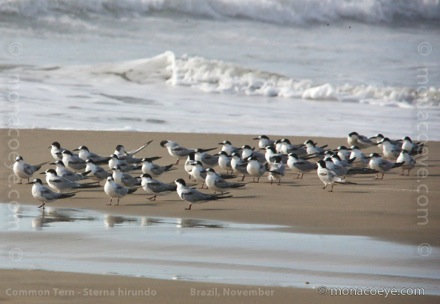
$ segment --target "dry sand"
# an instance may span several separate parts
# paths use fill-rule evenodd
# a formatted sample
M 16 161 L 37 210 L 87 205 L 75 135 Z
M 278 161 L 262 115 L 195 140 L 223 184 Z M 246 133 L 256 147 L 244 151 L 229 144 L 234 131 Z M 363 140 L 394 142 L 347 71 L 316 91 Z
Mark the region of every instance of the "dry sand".
M 54 202 L 55 206 L 93 209 L 107 213 L 223 220 L 228 221 L 287 225 L 296 232 L 368 236 L 410 244 L 416 247 L 425 242 L 434 248 L 439 246 L 439 219 L 440 143 L 429 142 L 426 156 L 421 158 L 410 176 L 400 176 L 400 170 L 396 169 L 381 180 L 374 180 L 372 176 L 353 177 L 349 179 L 358 185 L 336 186 L 332 194 L 324 190 L 315 173 L 306 174 L 303 180 L 296 180 L 296 174 L 288 173 L 280 185 L 270 185 L 265 176 L 259 183 L 248 183 L 244 189 L 233 191 L 234 198 L 195 206 L 190 212 L 183 209 L 188 205 L 179 199 L 176 194 L 159 197 L 156 202 L 147 201 L 142 190 L 121 199 L 120 206 L 106 206 L 108 199 L 102 190 L 78 193 L 74 198 Z M 143 302 L 172 303 L 201 302 L 244 303 L 287 302 L 298 298 L 303 303 L 368 301 L 397 303 L 434 302 L 437 297 L 379 297 L 372 299 L 365 297 L 333 297 L 319 295 L 316 291 L 290 288 L 273 288 L 274 294 L 268 297 L 215 297 L 191 296 L 190 288 L 208 289 L 217 287 L 224 288 L 221 284 L 182 282 L 95 275 L 55 273 L 40 271 L 18 271 L 2 270 L 0 299 L 18 303 L 61 301 L 79 302 L 104 300 L 104 298 L 88 297 L 81 294 L 84 288 L 103 290 L 108 288 L 157 289 L 158 296 L 153 298 L 133 297 L 128 298 L 106 297 L 105 301 L 111 303 L 125 300 Z M 227 139 L 237 146 L 245 144 L 257 145 L 250 135 L 150 133 L 130 132 L 95 132 L 39 130 L 1 130 L 1 154 L 4 164 L 0 170 L 2 202 L 8 203 L 18 198 L 19 203 L 40 204 L 31 197 L 30 186 L 14 184 L 11 177 L 12 171 L 5 167 L 12 164 L 17 153 L 23 156 L 26 162 L 35 163 L 52 160 L 48 148 L 53 141 L 59 141 L 64 148 L 73 149 L 84 144 L 94 152 L 105 155 L 112 153 L 117 144 L 122 144 L 129 149 L 134 149 L 150 140 L 155 140 L 139 156 L 163 156 L 157 163 L 166 164 L 175 162 L 158 143 L 164 139 L 174 140 L 188 147 L 216 147 L 217 143 Z M 6 295 L 6 288 L 18 289 L 23 288 L 63 288 L 76 290 L 75 296 L 60 297 L 51 292 L 50 296 L 25 298 Z M 164 175 L 160 179 L 169 183 L 179 177 L 188 178 L 180 163 L 177 170 Z M 346 139 L 314 138 L 320 144 L 328 144 L 331 148 L 346 144 Z M 303 143 L 306 137 L 289 137 L 295 143 Z M 259 287 L 228 286 L 242 289 Z M 371 147 L 368 152 L 378 150 Z

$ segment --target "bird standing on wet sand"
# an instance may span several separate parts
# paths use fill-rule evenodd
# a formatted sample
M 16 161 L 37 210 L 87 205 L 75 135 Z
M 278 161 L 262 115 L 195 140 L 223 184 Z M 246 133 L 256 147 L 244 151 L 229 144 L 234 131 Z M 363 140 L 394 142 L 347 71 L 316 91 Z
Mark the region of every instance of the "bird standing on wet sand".
M 15 160 L 15 162 L 13 166 L 13 171 L 16 176 L 20 179 L 20 184 L 22 183 L 22 179 L 26 178 L 27 179 L 29 184 L 29 178 L 45 164 L 48 162 L 44 162 L 36 165 L 31 165 L 27 163 L 26 164 L 21 156 L 17 156 Z
M 403 165 L 403 162 L 397 163 L 392 162 L 384 159 L 377 153 L 373 153 L 369 155 L 371 158 L 369 163 L 369 167 L 374 170 L 377 170 L 378 172 L 376 175 L 376 179 L 379 179 L 379 173 L 383 174 L 382 175 L 380 179 L 383 179 L 385 173 L 389 171 L 393 168 L 399 167 Z
M 206 194 L 201 192 L 197 190 L 186 186 L 185 180 L 178 178 L 175 182 L 177 186 L 176 190 L 179 197 L 183 200 L 187 201 L 189 204 L 188 208 L 184 208 L 190 211 L 193 203 L 197 204 L 201 203 L 205 203 L 209 201 L 233 197 L 231 196 L 225 196 L 221 194 Z
M 117 198 L 117 204 L 115 205 L 119 205 L 119 199 L 123 197 L 136 191 L 138 189 L 136 188 L 127 188 L 120 185 L 115 182 L 112 176 L 109 176 L 104 186 L 104 191 L 110 198 L 110 202 L 106 205 L 112 205 L 112 200 L 113 198 Z
M 45 204 L 53 202 L 59 199 L 62 199 L 71 197 L 75 195 L 75 193 L 58 193 L 54 192 L 50 189 L 48 187 L 44 186 L 41 180 L 37 178 L 31 183 L 33 184 L 32 189 L 32 194 L 35 199 L 36 199 L 43 203 L 37 208 L 42 208 L 44 211 L 45 207 Z

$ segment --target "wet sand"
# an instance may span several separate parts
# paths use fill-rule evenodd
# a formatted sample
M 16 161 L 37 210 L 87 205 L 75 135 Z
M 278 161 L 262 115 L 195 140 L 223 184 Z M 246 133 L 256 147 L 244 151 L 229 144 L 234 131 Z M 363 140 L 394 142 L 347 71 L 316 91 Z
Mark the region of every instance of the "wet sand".
M 106 206 L 108 199 L 101 189 L 79 192 L 74 198 L 56 201 L 53 206 L 93 209 L 106 213 L 220 220 L 238 222 L 284 225 L 297 232 L 310 233 L 368 236 L 413 245 L 416 258 L 424 258 L 417 252 L 439 246 L 439 210 L 440 192 L 438 187 L 440 179 L 440 143 L 430 141 L 427 155 L 421 159 L 409 176 L 400 176 L 400 169 L 395 169 L 382 180 L 374 180 L 372 176 L 350 177 L 358 185 L 337 185 L 332 194 L 323 189 L 315 173 L 306 174 L 303 180 L 296 180 L 296 174 L 288 173 L 284 178 L 281 185 L 270 185 L 266 177 L 261 178 L 260 183 L 248 183 L 244 189 L 232 191 L 233 198 L 194 206 L 190 212 L 183 209 L 188 206 L 175 193 L 160 197 L 154 202 L 146 200 L 146 195 L 141 188 L 135 194 L 122 198 L 119 206 Z M 154 140 L 151 145 L 138 154 L 142 157 L 163 156 L 156 164 L 169 164 L 175 162 L 159 144 L 162 139 L 174 140 L 187 147 L 216 147 L 218 142 L 228 139 L 236 146 L 247 144 L 256 145 L 249 135 L 147 133 L 131 132 L 88 132 L 37 130 L 19 130 L 19 137 L 16 130 L 2 130 L 2 160 L 7 165 L 12 164 L 16 151 L 28 162 L 33 164 L 52 160 L 48 148 L 51 142 L 58 141 L 66 148 L 73 149 L 84 144 L 94 152 L 105 155 L 112 153 L 117 144 L 122 144 L 130 150 L 138 147 L 150 140 Z M 1 270 L 3 282 L 15 286 L 35 286 L 43 288 L 46 284 L 57 286 L 61 281 L 72 288 L 83 289 L 89 286 L 100 286 L 104 288 L 113 282 L 115 286 L 126 283 L 153 286 L 161 287 L 168 298 L 155 297 L 156 302 L 207 302 L 202 295 L 195 297 L 188 293 L 189 286 L 203 286 L 209 288 L 223 285 L 120 277 L 54 273 L 41 271 L 19 271 Z M 211 297 L 208 301 L 237 302 L 284 302 L 294 297 L 300 297 L 303 303 L 354 301 L 352 297 L 333 297 L 320 295 L 314 290 L 276 287 L 273 297 Z M 32 198 L 29 185 L 17 185 L 13 183 L 10 170 L 3 166 L 0 172 L 3 203 L 11 203 L 19 197 L 18 202 L 36 205 L 40 204 Z M 433 301 L 435 297 L 389 297 L 382 301 L 408 303 Z M 180 163 L 178 169 L 164 175 L 160 179 L 169 183 L 179 177 L 188 178 Z M 331 148 L 346 144 L 345 139 L 313 138 L 320 144 L 328 144 Z M 34 303 L 60 300 L 53 294 L 45 298 L 31 298 Z M 2 289 L 1 297 L 17 303 L 22 302 L 24 298 L 7 296 Z M 67 300 L 73 301 L 97 300 L 79 294 Z M 302 137 L 289 138 L 295 143 L 303 143 L 307 138 Z M 356 297 L 356 301 L 369 301 L 368 297 Z M 145 301 L 144 298 L 131 297 L 130 301 Z M 118 298 L 106 297 L 107 302 L 118 301 Z M 384 298 L 378 297 L 373 300 L 379 302 Z M 376 152 L 377 147 L 366 150 Z M 251 181 L 246 177 L 245 182 Z

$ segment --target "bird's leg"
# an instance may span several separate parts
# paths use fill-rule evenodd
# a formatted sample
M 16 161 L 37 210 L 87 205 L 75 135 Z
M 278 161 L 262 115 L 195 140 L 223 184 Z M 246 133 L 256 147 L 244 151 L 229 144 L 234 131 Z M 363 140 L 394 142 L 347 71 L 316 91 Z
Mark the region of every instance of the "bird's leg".
M 244 181 L 245 175 L 243 174 L 241 181 Z
M 379 173 L 377 173 L 375 179 L 379 179 Z
M 281 179 L 278 180 L 278 185 L 282 184 L 281 183 Z
M 175 164 L 176 165 L 178 165 L 180 160 L 179 158 L 178 158 Z
M 119 201 L 120 197 L 119 199 L 118 197 L 116 206 L 119 206 Z
M 109 203 L 105 204 L 108 206 L 112 205 L 112 199 L 111 197 Z
M 382 173 L 381 179 L 383 180 L 384 177 L 384 173 Z
M 331 185 L 331 190 L 328 192 L 333 192 L 333 188 L 334 184 Z
M 325 186 L 321 189 L 326 189 L 327 188 L 327 184 L 325 184 Z
M 191 208 L 192 204 L 190 203 L 187 209 L 186 207 L 185 210 L 191 210 Z
M 156 199 L 156 195 L 153 196 L 149 198 L 146 198 L 151 201 L 155 201 Z
M 44 203 L 39 206 L 38 207 L 38 208 L 42 208 L 44 211 L 45 203 L 46 202 L 42 202 Z

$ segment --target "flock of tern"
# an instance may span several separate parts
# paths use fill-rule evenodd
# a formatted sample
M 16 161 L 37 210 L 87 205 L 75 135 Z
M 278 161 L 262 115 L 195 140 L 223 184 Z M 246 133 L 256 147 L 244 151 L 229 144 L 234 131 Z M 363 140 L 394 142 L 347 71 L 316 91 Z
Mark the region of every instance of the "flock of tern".
M 164 140 L 159 143 L 177 162 L 164 166 L 153 163 L 161 156 L 139 158 L 135 156 L 153 142 L 151 140 L 135 150 L 127 152 L 123 145 L 117 145 L 114 152 L 109 156 L 101 156 L 92 152 L 84 145 L 70 151 L 64 148 L 57 142 L 53 142 L 49 148 L 54 161 L 32 165 L 25 162 L 22 156 L 18 156 L 13 166 L 13 171 L 21 184 L 23 179 L 28 180 L 46 164 L 55 166 L 44 171 L 46 186 L 39 177 L 31 181 L 33 197 L 42 203 L 39 207 L 44 209 L 45 204 L 74 196 L 79 190 L 102 187 L 100 182 L 105 181 L 103 188 L 106 195 L 110 197 L 109 206 L 117 199 L 116 206 L 121 198 L 141 188 L 149 195 L 148 199 L 155 200 L 157 196 L 177 191 L 178 196 L 189 203 L 187 210 L 191 209 L 192 204 L 228 198 L 231 189 L 245 187 L 245 177 L 251 177 L 256 184 L 266 174 L 271 184 L 276 181 L 279 186 L 287 169 L 297 173 L 297 179 L 301 179 L 305 173 L 314 172 L 324 185 L 324 189 L 329 187 L 332 192 L 334 184 L 354 184 L 344 179 L 348 176 L 358 174 L 376 174 L 376 179 L 383 178 L 386 173 L 394 168 L 401 167 L 401 175 L 410 174 L 416 163 L 415 157 L 423 152 L 423 143 L 415 143 L 408 137 L 398 140 L 392 140 L 380 134 L 369 138 L 352 131 L 347 137 L 348 148 L 344 145 L 331 150 L 327 145 L 320 146 L 311 139 L 299 145 L 292 144 L 288 139 L 271 140 L 268 136 L 262 135 L 252 139 L 258 140 L 258 149 L 247 144 L 240 147 L 233 146 L 228 139 L 220 143 L 221 147 L 220 152 L 213 154 L 207 153 L 218 148 L 187 148 L 171 140 Z M 180 161 L 185 161 L 183 167 L 189 178 L 189 184 L 182 178 L 178 178 L 172 183 L 161 182 L 158 178 L 170 171 L 176 170 Z M 375 146 L 382 152 L 365 155 L 362 150 Z M 200 192 L 193 183 L 202 183 L 201 189 L 205 187 L 214 193 Z M 231 180 L 241 175 L 241 181 Z

